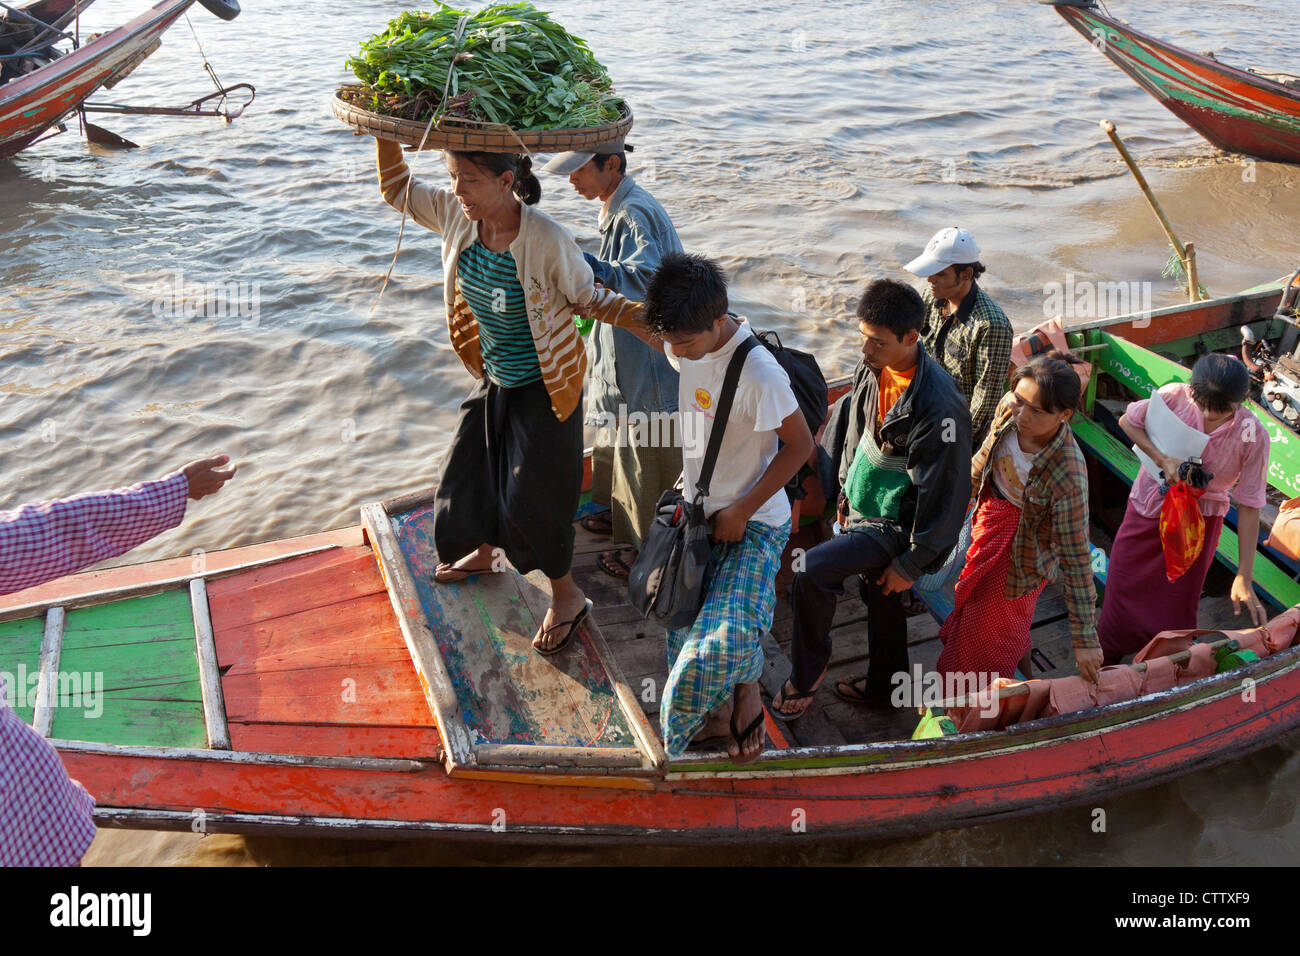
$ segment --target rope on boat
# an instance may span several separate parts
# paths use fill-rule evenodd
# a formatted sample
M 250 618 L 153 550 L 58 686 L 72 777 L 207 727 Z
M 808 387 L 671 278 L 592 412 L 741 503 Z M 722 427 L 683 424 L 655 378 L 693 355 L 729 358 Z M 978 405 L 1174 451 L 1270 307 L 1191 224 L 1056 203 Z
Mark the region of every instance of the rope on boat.
M 226 90 L 208 59 L 190 19 L 187 11 L 183 15 L 186 23 L 193 37 L 202 59 L 204 69 L 213 81 L 218 91 L 222 94 L 217 109 L 220 110 L 224 107 Z

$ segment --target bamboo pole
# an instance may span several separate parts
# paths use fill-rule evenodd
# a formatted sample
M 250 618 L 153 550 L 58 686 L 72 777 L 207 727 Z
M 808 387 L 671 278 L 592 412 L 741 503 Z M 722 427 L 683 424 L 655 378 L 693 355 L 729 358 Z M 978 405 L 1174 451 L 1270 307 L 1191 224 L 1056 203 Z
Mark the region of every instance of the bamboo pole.
M 1200 300 L 1199 287 L 1194 257 L 1195 253 L 1194 246 L 1190 243 L 1184 246 L 1175 233 L 1172 226 L 1144 176 L 1131 154 L 1118 135 L 1116 125 L 1108 119 L 1100 122 L 1101 127 L 1113 144 L 1134 176 L 1157 217 L 1167 237 L 1174 248 L 1183 264 L 1188 277 L 1188 287 L 1189 301 L 1195 302 Z

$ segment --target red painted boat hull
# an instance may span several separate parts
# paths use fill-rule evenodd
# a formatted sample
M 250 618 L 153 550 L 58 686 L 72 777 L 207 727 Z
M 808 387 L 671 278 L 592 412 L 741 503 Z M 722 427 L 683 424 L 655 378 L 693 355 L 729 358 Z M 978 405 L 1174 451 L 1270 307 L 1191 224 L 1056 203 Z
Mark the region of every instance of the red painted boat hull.
M 411 773 L 293 767 L 62 751 L 67 768 L 96 796 L 102 824 L 189 830 L 195 820 L 212 832 L 318 831 L 339 836 L 481 836 L 486 838 L 578 842 L 622 841 L 684 843 L 806 837 L 898 835 L 973 824 L 1070 805 L 1103 804 L 1118 792 L 1145 787 L 1242 756 L 1271 743 L 1300 724 L 1300 649 L 1293 649 L 1240 671 L 1161 695 L 1174 710 L 1153 710 L 1151 698 L 1114 706 L 1133 718 L 1107 727 L 1066 731 L 1068 724 L 1086 725 L 1106 715 L 1104 710 L 1028 724 L 1006 731 L 926 742 L 864 747 L 862 756 L 840 759 L 835 776 L 760 766 L 748 777 L 703 776 L 655 782 L 651 790 L 536 785 L 450 777 L 435 763 Z M 803 752 L 787 751 L 784 760 L 801 760 Z M 139 804 L 142 791 L 150 794 L 148 807 Z
M 1096 48 L 1196 132 L 1221 149 L 1275 162 L 1300 163 L 1300 93 L 1262 76 L 1221 64 L 1214 59 L 1182 50 L 1096 12 L 1094 8 L 1058 5 L 1055 10 Z
M 184 13 L 195 0 L 162 0 L 146 13 L 30 74 L 0 86 L 0 159 L 22 150 L 63 119 L 131 62 L 132 58 L 158 38 Z

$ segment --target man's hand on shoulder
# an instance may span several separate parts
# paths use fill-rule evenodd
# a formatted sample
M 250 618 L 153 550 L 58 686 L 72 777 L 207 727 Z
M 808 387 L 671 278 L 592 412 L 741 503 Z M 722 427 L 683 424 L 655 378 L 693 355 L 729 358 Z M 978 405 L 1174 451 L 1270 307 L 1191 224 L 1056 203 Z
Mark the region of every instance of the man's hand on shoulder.
M 191 462 L 180 469 L 187 479 L 188 485 L 188 499 L 197 500 L 220 490 L 225 483 L 235 475 L 237 467 L 222 468 L 230 462 L 229 455 L 221 454 L 216 456 Z

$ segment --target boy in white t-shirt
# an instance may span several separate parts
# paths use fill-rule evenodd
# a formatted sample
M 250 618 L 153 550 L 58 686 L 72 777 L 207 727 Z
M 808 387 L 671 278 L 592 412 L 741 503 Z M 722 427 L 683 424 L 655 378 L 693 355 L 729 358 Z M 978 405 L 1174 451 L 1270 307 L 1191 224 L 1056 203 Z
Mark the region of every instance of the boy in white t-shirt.
M 713 528 L 714 556 L 718 566 L 703 606 L 692 627 L 667 632 L 669 675 L 659 712 L 665 747 L 670 756 L 681 756 L 693 738 L 728 737 L 727 752 L 740 763 L 756 758 L 764 745 L 763 710 L 757 681 L 763 669 L 762 635 L 770 629 L 775 603 L 775 578 L 791 526 L 791 511 L 784 487 L 812 453 L 813 439 L 783 370 L 766 348 L 757 347 L 746 356 L 704 506 Z M 633 331 L 663 353 L 678 371 L 685 496 L 692 499 L 710 436 L 727 366 L 738 345 L 753 334 L 746 320 L 729 315 L 725 276 L 715 262 L 699 256 L 668 254 L 645 292 L 646 328 Z

